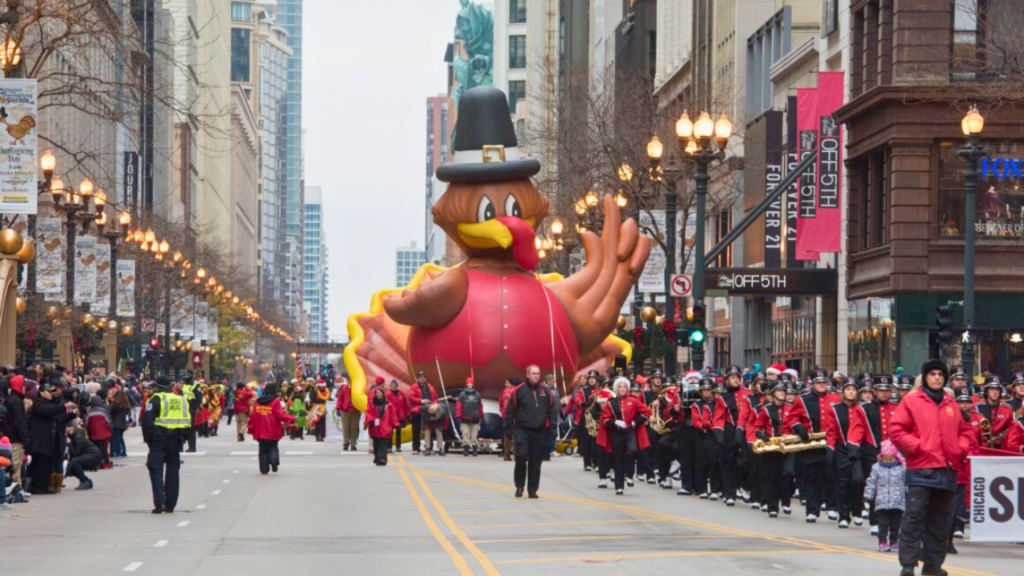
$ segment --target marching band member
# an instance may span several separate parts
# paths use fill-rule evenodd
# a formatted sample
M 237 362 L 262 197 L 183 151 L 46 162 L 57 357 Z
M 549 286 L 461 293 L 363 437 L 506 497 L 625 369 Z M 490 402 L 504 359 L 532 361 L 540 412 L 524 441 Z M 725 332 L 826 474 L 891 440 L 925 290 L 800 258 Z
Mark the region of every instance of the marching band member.
M 909 375 L 903 375 L 896 378 L 897 395 L 896 395 L 894 403 L 898 405 L 914 388 L 914 381 Z
M 866 436 L 870 436 L 870 441 L 864 442 L 861 447 L 861 468 L 865 477 L 870 474 L 871 469 L 877 459 L 878 449 L 882 442 L 889 439 L 889 426 L 897 406 L 890 402 L 892 394 L 892 378 L 886 375 L 880 375 L 873 378 L 873 399 L 869 402 L 862 403 L 861 407 L 867 419 Z M 872 503 L 868 509 L 869 524 L 873 535 L 877 533 L 878 529 L 877 516 Z
M 716 454 L 714 436 L 712 432 L 712 426 L 716 401 L 714 394 L 714 383 L 712 378 L 700 378 L 700 391 L 701 399 L 699 403 L 700 420 L 699 425 L 700 434 L 698 438 L 699 444 L 698 448 L 702 453 L 705 466 L 697 472 L 703 472 L 703 481 L 695 476 L 695 490 L 701 499 L 718 500 L 715 491 L 718 486 L 718 481 L 714 477 L 714 467 L 716 462 L 713 458 Z
M 1008 402 L 1014 414 L 1014 418 L 1018 418 L 1024 415 L 1024 390 L 1024 372 L 1018 372 L 1013 374 L 1010 386 L 1011 398 Z
M 842 402 L 833 404 L 826 414 L 826 429 L 827 457 L 830 462 L 836 495 L 836 507 L 838 512 L 839 528 L 843 529 L 848 528 L 851 518 L 851 512 L 856 514 L 857 526 L 862 523 L 860 511 L 865 477 L 861 461 L 861 445 L 866 441 L 871 443 L 872 437 L 867 431 L 867 418 L 862 407 L 858 404 L 859 386 L 856 378 L 847 378 L 842 385 Z
M 715 423 L 715 428 L 723 430 L 718 444 L 722 454 L 721 471 L 722 477 L 723 497 L 727 506 L 734 506 L 740 482 L 744 476 L 745 468 L 744 450 L 746 445 L 744 428 L 749 418 L 750 403 L 746 398 L 750 392 L 742 388 L 742 371 L 739 366 L 733 365 L 728 368 L 724 391 L 719 397 L 726 409 L 718 413 L 719 421 Z
M 663 436 L 652 436 L 656 442 L 648 452 L 652 453 L 653 466 L 648 471 L 648 483 L 653 484 L 655 472 L 660 484 L 663 489 L 670 489 L 674 486 L 671 474 L 672 462 L 677 458 L 678 444 L 674 451 L 671 445 L 671 441 L 681 427 L 680 419 L 680 398 L 678 393 L 675 389 L 661 390 L 660 383 L 661 379 L 659 374 L 655 376 L 659 386 L 658 401 L 658 411 L 663 423 L 667 426 L 668 432 Z
M 960 389 L 966 389 L 968 395 L 972 397 L 973 403 L 978 404 L 984 401 L 982 397 L 975 394 L 968 382 L 968 375 L 965 369 L 962 365 L 958 365 L 951 368 L 950 387 L 953 391 L 955 395 L 959 395 Z
M 591 407 L 590 407 L 592 418 L 599 423 L 605 404 L 613 397 L 613 393 L 609 388 L 610 380 L 602 380 L 599 390 L 592 395 Z M 598 447 L 593 450 L 593 455 L 599 476 L 598 488 L 607 488 L 607 478 L 611 465 L 609 453 Z M 598 434 L 600 434 L 600 424 L 598 427 Z
M 957 486 L 955 501 L 956 512 L 954 516 L 951 538 L 963 538 L 966 524 L 969 518 L 968 511 L 968 495 L 970 480 L 970 456 L 980 454 L 980 447 L 983 443 L 982 422 L 986 419 L 975 410 L 972 398 L 966 387 L 961 387 L 958 394 L 955 398 L 960 407 L 961 413 L 964 419 L 971 427 L 971 444 L 967 456 L 962 461 L 958 469 Z M 951 539 L 947 552 L 957 553 Z M 1004 443 L 1004 448 L 1008 448 L 1009 438 L 1014 432 L 1010 432 L 1007 437 L 1007 443 Z M 1016 424 L 1017 428 L 1024 432 L 1020 425 Z
M 597 370 L 591 369 L 586 376 L 580 376 L 580 382 L 572 394 L 566 411 L 571 415 L 572 423 L 577 441 L 578 452 L 582 457 L 585 471 L 593 471 L 593 439 L 587 430 L 585 413 L 590 404 L 591 397 L 598 386 L 599 374 Z
M 648 474 L 649 455 L 653 450 L 653 446 L 648 445 L 646 448 L 639 448 L 627 457 L 626 468 L 626 484 L 630 487 L 634 487 L 634 477 L 639 477 L 640 482 L 644 482 Z M 649 391 L 645 392 L 641 387 L 640 382 L 634 381 L 630 385 L 629 392 L 629 396 L 637 400 L 645 406 L 649 406 L 645 399 L 645 394 L 652 393 Z M 652 438 L 649 430 L 648 430 L 648 439 Z M 660 379 L 657 386 L 660 388 Z
M 829 379 L 825 371 L 819 369 L 812 372 L 812 390 L 798 397 L 794 403 L 793 409 L 786 414 L 785 426 L 801 437 L 805 443 L 810 441 L 809 434 L 825 432 L 823 416 L 830 405 L 842 400 L 827 392 Z M 798 454 L 798 459 L 803 463 L 802 470 L 801 496 L 806 501 L 806 522 L 812 523 L 816 522 L 825 494 L 827 481 L 825 456 L 822 450 L 808 450 Z
M 670 408 L 675 415 L 673 423 L 676 427 L 674 433 L 677 445 L 677 458 L 680 464 L 680 488 L 676 495 L 704 494 L 707 486 L 705 467 L 704 434 L 702 427 L 700 400 L 682 395 L 677 395 L 679 402 Z M 699 391 L 699 372 L 691 371 L 685 375 L 682 384 L 685 393 L 686 389 Z
M 761 502 L 766 506 L 769 517 L 774 518 L 778 517 L 780 502 L 788 515 L 790 509 L 790 495 L 787 487 L 792 484 L 792 480 L 786 481 L 784 468 L 785 458 L 793 456 L 780 453 L 769 452 L 760 455 L 762 469 L 764 490 L 761 495 Z M 786 435 L 784 424 L 786 411 L 792 406 L 786 402 L 786 392 L 787 384 L 785 380 L 777 380 L 771 385 L 770 399 L 758 408 L 756 424 L 751 428 L 755 438 L 767 443 L 771 438 Z
M 990 434 L 989 443 L 991 448 L 1000 448 L 1006 434 L 1014 420 L 1013 410 L 1010 405 L 1002 402 L 1003 385 L 1000 376 L 992 375 L 987 377 L 983 387 L 984 395 L 984 401 L 976 405 L 977 411 L 990 422 Z
M 741 446 L 746 462 L 746 471 L 744 482 L 748 495 L 747 499 L 752 509 L 763 509 L 767 512 L 767 507 L 763 504 L 762 491 L 764 487 L 761 481 L 762 476 L 760 455 L 753 453 L 752 448 L 753 443 L 756 439 L 754 435 L 760 408 L 768 399 L 769 391 L 763 388 L 766 379 L 763 373 L 757 372 L 751 380 L 751 387 L 748 394 L 743 397 L 742 402 L 745 406 L 746 419 L 743 423 L 744 436 L 741 442 Z
M 618 377 L 615 382 L 615 394 L 604 403 L 601 415 L 597 443 L 611 458 L 614 470 L 615 491 L 618 496 L 623 494 L 627 476 L 627 465 L 630 457 L 649 445 L 646 423 L 651 413 L 649 408 L 637 398 L 629 394 L 630 383 L 625 377 Z

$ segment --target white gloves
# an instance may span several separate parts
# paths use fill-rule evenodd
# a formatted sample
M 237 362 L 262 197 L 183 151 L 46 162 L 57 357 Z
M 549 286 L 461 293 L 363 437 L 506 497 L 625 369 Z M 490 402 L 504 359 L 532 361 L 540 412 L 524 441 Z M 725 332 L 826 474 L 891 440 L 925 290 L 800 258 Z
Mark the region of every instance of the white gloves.
M 626 429 L 627 425 L 625 421 L 623 420 L 616 420 L 615 423 L 616 426 L 621 429 Z
M 374 426 L 380 426 L 380 419 L 378 418 L 374 420 Z

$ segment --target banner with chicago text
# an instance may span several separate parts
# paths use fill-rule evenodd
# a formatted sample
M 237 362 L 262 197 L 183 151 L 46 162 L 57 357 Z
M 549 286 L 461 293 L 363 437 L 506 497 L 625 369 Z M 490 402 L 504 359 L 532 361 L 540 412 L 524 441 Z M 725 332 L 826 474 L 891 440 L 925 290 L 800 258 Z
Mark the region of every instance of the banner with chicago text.
M 970 468 L 968 512 L 970 519 L 970 541 L 975 542 L 1024 542 L 1024 502 L 1021 492 L 1024 487 L 1024 457 L 1017 457 L 1006 452 L 1006 457 L 998 456 L 975 456 L 970 458 Z

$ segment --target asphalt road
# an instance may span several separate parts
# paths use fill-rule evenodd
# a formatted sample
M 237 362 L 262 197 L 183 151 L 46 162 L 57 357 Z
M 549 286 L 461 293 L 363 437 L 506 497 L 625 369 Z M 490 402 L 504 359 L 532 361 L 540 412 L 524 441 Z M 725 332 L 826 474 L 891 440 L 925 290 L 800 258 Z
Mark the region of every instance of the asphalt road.
M 106 575 L 124 572 L 177 576 L 350 574 L 354 575 L 619 576 L 863 576 L 899 574 L 895 554 L 877 553 L 867 526 L 842 530 L 830 521 L 808 526 L 798 514 L 776 519 L 741 506 L 733 508 L 641 484 L 623 496 L 598 488 L 595 474 L 583 472 L 578 458 L 559 457 L 544 465 L 540 500 L 514 499 L 510 488 L 511 466 L 495 456 L 430 458 L 405 454 L 384 468 L 374 467 L 366 451 L 342 452 L 339 443 L 283 440 L 281 472 L 262 477 L 257 471 L 255 442 L 238 443 L 226 436 L 200 441 L 198 454 L 186 455 L 178 510 L 172 515 L 153 515 L 143 445 L 133 430 L 124 466 L 92 474 L 96 488 L 88 493 L 69 490 L 58 496 L 41 496 L 0 515 L 0 569 L 5 574 L 47 574 Z M 956 576 L 1018 576 L 1024 572 L 1024 546 L 958 543 L 960 552 L 946 566 Z

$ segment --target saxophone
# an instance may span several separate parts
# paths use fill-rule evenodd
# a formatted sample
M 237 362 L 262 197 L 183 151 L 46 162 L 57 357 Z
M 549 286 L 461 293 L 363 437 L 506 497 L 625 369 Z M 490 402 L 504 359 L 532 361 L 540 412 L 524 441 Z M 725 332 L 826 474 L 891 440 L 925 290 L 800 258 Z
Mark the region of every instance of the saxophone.
M 593 417 L 589 408 L 585 413 L 585 422 L 587 431 L 590 436 L 594 438 L 598 437 L 598 424 L 597 420 Z

